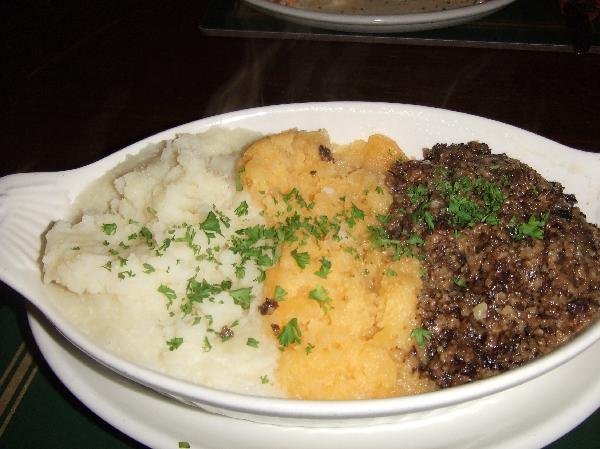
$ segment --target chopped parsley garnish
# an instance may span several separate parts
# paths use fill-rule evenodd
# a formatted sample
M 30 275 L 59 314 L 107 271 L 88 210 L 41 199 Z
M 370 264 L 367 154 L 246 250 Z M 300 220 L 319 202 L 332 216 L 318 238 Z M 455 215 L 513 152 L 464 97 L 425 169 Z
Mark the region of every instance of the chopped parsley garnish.
M 189 443 L 190 442 L 184 441 L 180 441 L 178 444 L 178 448 L 181 449 L 190 449 L 191 447 Z
M 122 280 L 126 278 L 127 277 L 135 277 L 135 274 L 131 271 L 133 270 L 126 270 L 128 271 L 123 271 L 118 273 L 118 278 Z
M 213 210 L 223 225 L 227 228 L 231 227 L 230 226 L 231 219 L 224 214 L 224 213 L 217 209 L 215 205 L 213 203 Z
M 310 263 L 310 256 L 308 252 L 299 252 L 295 249 L 291 251 L 291 254 L 300 268 L 303 269 Z
M 540 240 L 544 238 L 544 228 L 549 218 L 549 213 L 547 212 L 541 214 L 539 219 L 535 217 L 535 215 L 530 216 L 528 222 L 523 223 L 517 226 L 516 230 L 512 236 L 513 239 L 519 241 L 524 240 L 528 237 Z
M 411 331 L 410 335 L 415 341 L 418 346 L 423 347 L 432 337 L 431 332 L 425 328 L 419 327 L 415 328 Z
M 429 202 L 424 202 L 419 205 L 419 207 L 413 212 L 412 217 L 413 221 L 416 222 L 423 221 L 427 226 L 431 230 L 433 230 L 435 226 L 433 215 L 428 210 L 429 206 Z
M 376 217 L 379 223 L 384 224 L 386 224 L 390 222 L 392 217 L 391 216 L 390 214 L 377 214 Z
M 281 346 L 285 348 L 286 347 L 293 343 L 301 343 L 301 339 L 302 333 L 299 327 L 297 318 L 292 318 L 281 330 L 279 335 L 278 340 Z
M 153 235 L 151 231 L 147 228 L 146 227 L 142 227 L 139 232 L 138 234 L 138 238 L 143 240 L 146 242 L 147 246 L 151 248 L 155 246 L 155 243 L 153 239 Z
M 376 193 L 381 194 L 383 194 L 383 190 L 381 186 L 377 186 L 375 189 Z
M 466 280 L 461 277 L 452 277 L 453 283 L 457 286 L 461 288 L 467 287 L 466 286 Z
M 80 250 L 80 247 L 79 246 L 75 246 L 70 249 L 72 250 Z
M 112 261 L 108 261 L 101 267 L 109 271 L 112 271 Z
M 307 356 L 308 355 L 312 352 L 315 347 L 313 344 L 310 343 L 309 342 L 305 348 L 305 352 Z
M 236 173 L 235 181 L 236 189 L 238 192 L 243 190 L 243 186 L 241 178 L 241 175 L 245 172 L 245 168 L 240 168 Z
M 107 235 L 113 235 L 116 233 L 117 229 L 117 225 L 114 223 L 106 223 L 101 225 L 102 231 Z
M 168 301 L 167 303 L 167 307 L 168 307 L 172 304 L 173 300 L 177 298 L 175 291 L 167 286 L 163 284 L 162 284 L 158 287 L 157 291 L 165 295 Z
M 351 217 L 359 220 L 363 220 L 365 215 L 364 216 L 364 212 L 360 209 L 353 203 L 352 202 L 351 211 Z
M 429 192 L 426 186 L 422 184 L 415 186 L 412 185 L 407 188 L 407 195 L 411 203 L 416 204 L 420 203 L 428 198 Z
M 242 201 L 234 211 L 235 215 L 239 217 L 243 216 L 248 214 L 248 204 L 245 200 L 243 201 Z
M 245 287 L 234 290 L 230 290 L 229 293 L 233 299 L 235 304 L 239 305 L 243 309 L 248 309 L 253 298 L 252 293 L 252 287 Z
M 407 243 L 410 245 L 423 245 L 424 243 L 423 239 L 418 235 L 416 234 L 411 234 L 407 240 Z
M 251 337 L 250 336 L 247 340 L 246 345 L 254 348 L 258 348 L 259 344 L 259 341 Z
M 266 271 L 262 270 L 259 270 L 259 274 L 254 280 L 259 283 L 261 283 L 265 281 L 266 277 Z
M 323 256 L 320 260 L 321 265 L 319 270 L 313 273 L 316 275 L 324 279 L 328 277 L 327 276 L 331 270 L 332 262 L 327 259 Z
M 205 336 L 203 341 L 203 345 L 202 348 L 204 352 L 210 352 L 212 348 L 212 346 L 209 340 L 208 341 L 208 337 Z
M 289 203 L 293 197 L 296 201 L 296 202 L 301 208 L 310 209 L 315 206 L 313 204 L 309 205 L 304 199 L 301 195 L 298 189 L 295 187 L 288 193 L 282 195 L 284 201 L 288 206 L 288 211 L 292 210 L 291 209 L 291 205 Z
M 144 273 L 148 274 L 154 272 L 155 270 L 155 269 L 151 264 L 147 263 L 143 263 Z
M 148 206 L 146 210 L 147 210 L 148 213 L 154 216 L 158 215 L 157 214 L 157 211 L 153 208 L 149 206 Z
M 183 342 L 183 338 L 181 337 L 174 337 L 166 342 L 167 346 L 168 346 L 170 351 L 173 351 L 179 348 Z
M 320 307 L 326 312 L 327 311 L 332 300 L 327 291 L 324 287 L 320 286 L 314 289 L 309 292 L 309 298 L 314 300 L 318 302 Z
M 212 299 L 212 296 L 231 287 L 231 281 L 227 280 L 223 281 L 219 284 L 210 284 L 204 279 L 200 282 L 195 279 L 195 277 L 188 279 L 186 287 L 186 301 L 182 302 L 181 307 L 182 312 L 186 315 L 192 312 L 193 303 L 196 302 L 201 303 L 208 298 Z
M 267 375 L 262 375 L 261 377 L 260 375 L 261 384 L 267 384 L 269 383 L 269 379 Z
M 383 273 L 387 276 L 396 276 L 397 274 L 397 272 L 390 268 L 387 268 L 385 272 Z
M 214 212 L 210 211 L 205 219 L 199 226 L 201 230 L 203 230 L 208 238 L 214 238 L 216 234 L 222 235 L 220 227 L 219 220 Z
M 285 296 L 287 295 L 287 291 L 278 285 L 275 287 L 274 294 L 274 300 L 277 301 L 281 301 L 285 300 Z
M 447 210 L 449 215 L 448 222 L 453 228 L 458 229 L 468 226 L 472 227 L 479 223 L 483 223 L 494 225 L 500 223 L 497 215 L 505 201 L 505 196 L 497 185 L 483 178 L 479 178 L 472 180 L 467 177 L 460 177 L 453 180 L 449 187 L 445 187 L 445 192 L 448 199 L 448 205 Z

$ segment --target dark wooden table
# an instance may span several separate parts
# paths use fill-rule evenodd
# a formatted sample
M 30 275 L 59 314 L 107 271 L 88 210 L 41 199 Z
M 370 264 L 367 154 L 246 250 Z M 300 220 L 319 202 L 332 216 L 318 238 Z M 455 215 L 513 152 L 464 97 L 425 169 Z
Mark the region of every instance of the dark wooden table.
M 200 28 L 207 1 L 154 2 L 130 0 L 94 3 L 50 0 L 42 2 L 6 2 L 0 6 L 2 61 L 0 98 L 3 110 L 0 133 L 0 176 L 16 172 L 51 171 L 78 167 L 96 160 L 154 132 L 206 116 L 250 107 L 295 102 L 343 100 L 382 101 L 434 106 L 484 116 L 520 127 L 584 151 L 600 152 L 600 54 L 576 55 L 569 51 L 527 47 L 439 45 L 397 42 L 312 40 L 300 36 L 234 37 L 207 35 Z M 3 371 L 23 342 L 33 358 L 17 390 L 22 398 L 15 396 L 1 414 L 0 447 L 94 447 L 113 448 L 138 447 L 136 443 L 93 415 L 59 383 L 37 353 L 26 324 L 23 300 L 7 286 L 0 284 L 0 329 L 3 343 L 0 356 Z M 600 448 L 600 417 L 598 411 L 581 426 L 550 447 L 556 448 Z

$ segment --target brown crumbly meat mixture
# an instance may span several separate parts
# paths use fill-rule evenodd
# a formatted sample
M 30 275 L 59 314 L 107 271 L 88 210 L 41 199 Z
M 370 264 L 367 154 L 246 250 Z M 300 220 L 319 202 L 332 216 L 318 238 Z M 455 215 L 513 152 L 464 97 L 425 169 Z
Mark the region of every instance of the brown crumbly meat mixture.
M 597 226 L 586 222 L 585 216 L 575 205 L 575 196 L 563 193 L 561 184 L 547 181 L 530 167 L 503 154 L 492 154 L 487 145 L 475 141 L 467 144 L 437 145 L 424 151 L 424 161 L 397 162 L 390 171 L 387 182 L 394 198 L 386 231 L 389 237 L 401 240 L 415 233 L 423 239 L 423 244 L 411 246 L 412 253 L 423 259 L 424 282 L 419 301 L 419 312 L 422 326 L 431 332 L 431 338 L 425 346 L 416 348 L 420 371 L 442 387 L 454 386 L 494 375 L 548 353 L 571 338 L 598 317 L 600 300 L 600 231 Z M 501 206 L 488 223 L 475 222 L 457 227 L 449 210 L 449 188 L 461 177 L 486 179 L 501 190 Z M 532 216 L 541 222 L 542 239 L 518 233 L 519 224 L 527 223 Z M 485 196 L 471 196 L 481 209 L 485 209 Z M 414 191 L 420 184 L 422 196 L 415 198 Z M 430 225 L 423 216 L 423 211 L 429 211 Z

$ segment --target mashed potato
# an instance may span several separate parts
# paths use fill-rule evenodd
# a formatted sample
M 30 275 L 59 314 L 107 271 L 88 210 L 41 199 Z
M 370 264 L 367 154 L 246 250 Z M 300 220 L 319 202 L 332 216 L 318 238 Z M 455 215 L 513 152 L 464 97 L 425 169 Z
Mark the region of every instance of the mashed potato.
M 212 129 L 201 135 L 181 135 L 131 162 L 127 162 L 93 185 L 80 199 L 74 222 L 60 221 L 46 234 L 46 250 L 43 258 L 44 278 L 68 319 L 106 348 L 132 361 L 183 379 L 217 388 L 268 395 L 281 395 L 272 381 L 278 355 L 277 348 L 263 332 L 262 319 L 256 308 L 249 306 L 249 301 L 263 296 L 262 284 L 255 281 L 263 271 L 253 260 L 248 260 L 239 270 L 240 257 L 228 249 L 228 241 L 237 229 L 265 223 L 245 191 L 236 191 L 233 165 L 242 147 L 257 137 L 255 133 L 239 130 Z M 244 213 L 239 213 L 240 204 L 248 204 Z
M 181 135 L 125 162 L 95 183 L 78 200 L 71 220 L 57 221 L 45 237 L 44 280 L 67 317 L 102 346 L 134 362 L 195 383 L 238 392 L 307 399 L 360 399 L 412 394 L 433 390 L 433 385 L 416 374 L 411 331 L 418 326 L 416 315 L 417 293 L 421 286 L 419 262 L 415 258 L 395 256 L 377 248 L 378 230 L 385 221 L 391 198 L 383 183 L 390 163 L 405 157 L 394 142 L 380 134 L 342 147 L 330 143 L 326 133 L 290 131 L 260 139 L 249 131 L 214 129 L 198 135 Z

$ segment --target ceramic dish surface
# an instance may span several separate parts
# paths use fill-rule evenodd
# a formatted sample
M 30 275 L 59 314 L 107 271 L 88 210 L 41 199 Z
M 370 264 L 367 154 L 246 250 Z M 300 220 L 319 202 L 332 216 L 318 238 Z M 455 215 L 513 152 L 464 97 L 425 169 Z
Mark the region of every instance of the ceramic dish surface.
M 490 0 L 476 5 L 434 12 L 387 15 L 365 15 L 322 12 L 280 5 L 267 0 L 244 0 L 249 4 L 262 11 L 278 18 L 302 25 L 307 26 L 347 32 L 372 33 L 397 33 L 435 29 L 453 26 L 479 19 L 495 12 L 516 0 Z
M 85 186 L 125 159 L 127 155 L 135 154 L 150 144 L 173 138 L 176 134 L 202 132 L 213 126 L 232 128 L 240 127 L 268 134 L 292 128 L 309 130 L 328 129 L 332 141 L 342 144 L 377 133 L 385 134 L 396 140 L 409 157 L 420 158 L 422 149 L 440 142 L 453 143 L 477 140 L 487 143 L 495 153 L 506 153 L 532 166 L 548 179 L 561 182 L 566 192 L 575 194 L 582 210 L 593 223 L 600 223 L 600 179 L 597 175 L 600 164 L 600 155 L 574 150 L 523 130 L 491 120 L 455 112 L 418 106 L 381 103 L 335 102 L 295 104 L 251 109 L 208 118 L 177 127 L 145 139 L 86 167 L 64 172 L 11 175 L 0 179 L 0 240 L 3 250 L 0 254 L 0 278 L 31 301 L 67 339 L 90 356 L 121 375 L 188 404 L 196 405 L 210 411 L 246 419 L 271 423 L 318 426 L 351 425 L 357 421 L 385 422 L 407 413 L 430 413 L 440 408 L 484 397 L 529 381 L 567 362 L 600 339 L 600 322 L 596 323 L 568 344 L 533 362 L 489 379 L 418 396 L 356 401 L 304 401 L 251 396 L 222 391 L 188 383 L 136 365 L 113 355 L 96 344 L 63 318 L 59 310 L 54 307 L 42 282 L 39 261 L 43 235 L 52 221 L 65 217 L 73 201 Z
M 100 417 L 124 433 L 152 448 L 171 449 L 178 447 L 178 441 L 187 441 L 192 449 L 299 449 L 328 447 L 396 449 L 409 440 L 411 449 L 503 449 L 507 448 L 536 449 L 545 446 L 569 431 L 594 412 L 600 404 L 600 377 L 596 375 L 596 367 L 600 365 L 600 341 L 567 363 L 531 381 L 485 398 L 443 408 L 426 415 L 420 413 L 403 415 L 384 425 L 370 425 L 358 422 L 353 427 L 311 428 L 296 426 L 276 426 L 235 419 L 211 413 L 170 400 L 146 388 L 126 380 L 96 363 L 74 348 L 43 320 L 30 315 L 30 324 L 35 339 L 42 353 L 55 373 L 82 402 Z

